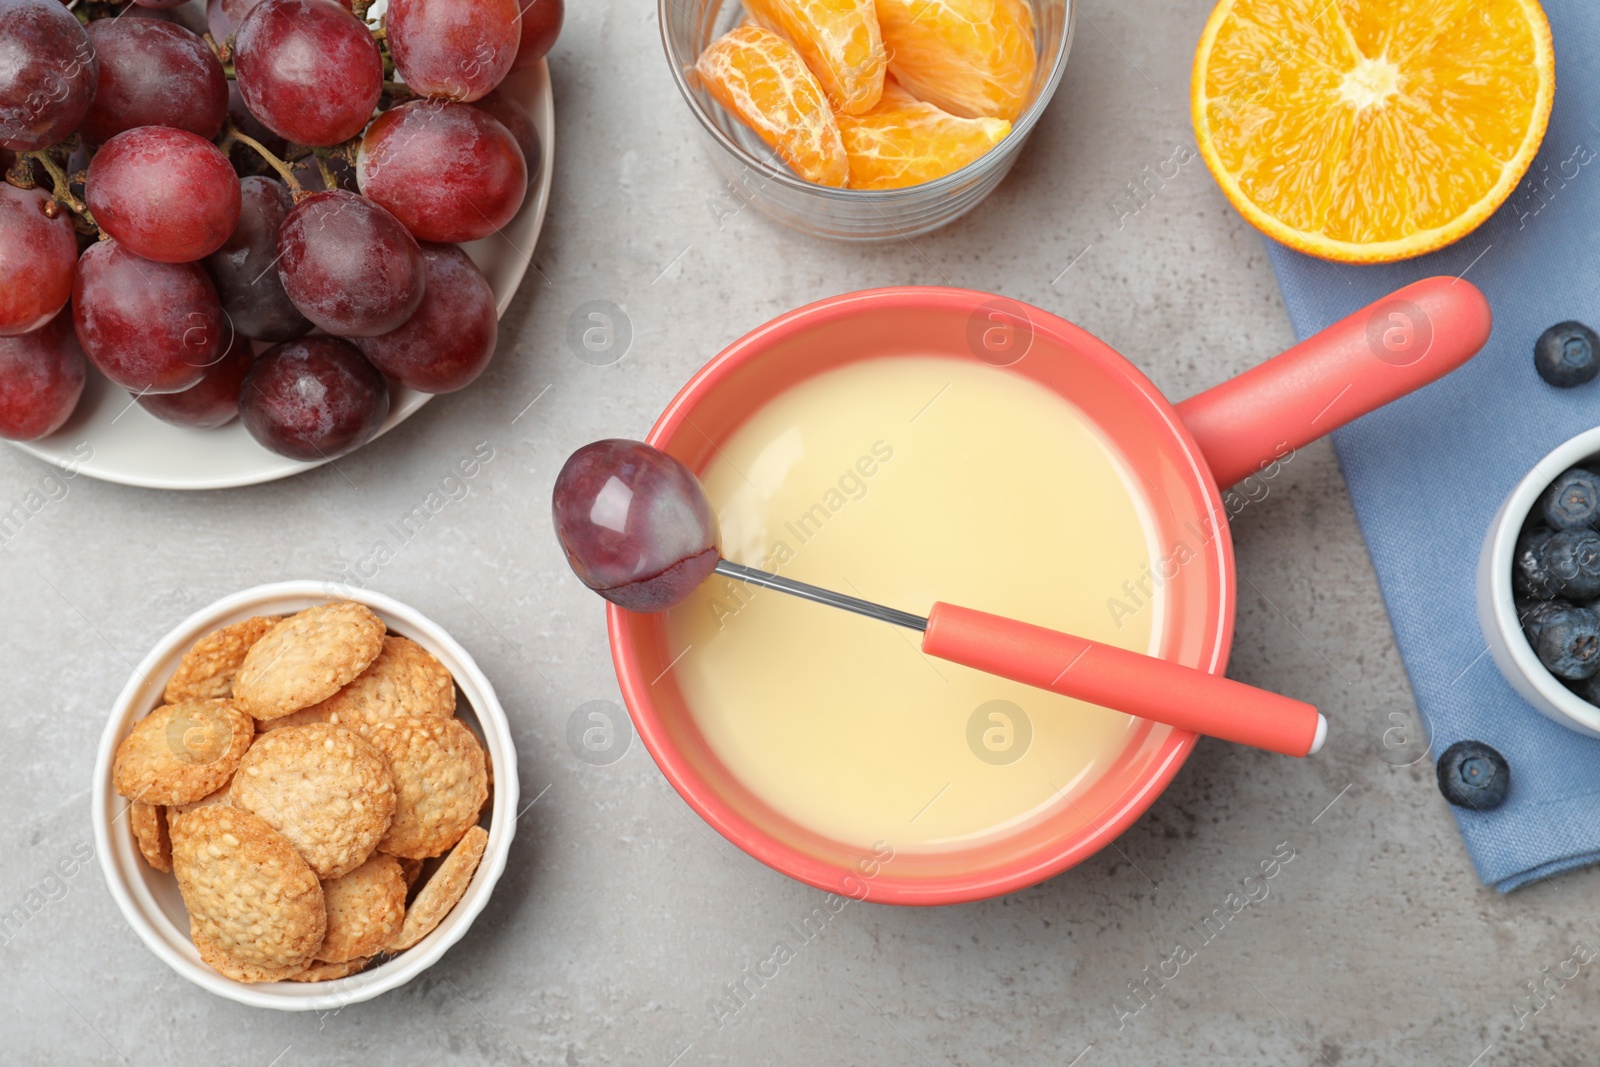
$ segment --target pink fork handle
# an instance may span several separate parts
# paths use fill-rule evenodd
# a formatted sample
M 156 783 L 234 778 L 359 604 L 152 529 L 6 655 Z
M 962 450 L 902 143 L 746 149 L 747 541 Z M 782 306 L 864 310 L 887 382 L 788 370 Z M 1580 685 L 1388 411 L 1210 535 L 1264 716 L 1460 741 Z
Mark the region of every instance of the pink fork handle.
M 943 603 L 933 605 L 921 646 L 925 653 L 988 673 L 1175 727 L 1292 756 L 1305 756 L 1319 749 L 1327 729 L 1323 718 L 1312 705 L 1169 661 L 1022 622 Z
M 1448 374 L 1474 356 L 1488 340 L 1492 319 L 1487 301 L 1476 287 L 1460 278 L 1434 277 L 1410 284 L 1233 379 L 1178 404 L 1176 409 L 1200 447 L 1218 486 L 1225 489 L 1302 446 L 1379 407 Z

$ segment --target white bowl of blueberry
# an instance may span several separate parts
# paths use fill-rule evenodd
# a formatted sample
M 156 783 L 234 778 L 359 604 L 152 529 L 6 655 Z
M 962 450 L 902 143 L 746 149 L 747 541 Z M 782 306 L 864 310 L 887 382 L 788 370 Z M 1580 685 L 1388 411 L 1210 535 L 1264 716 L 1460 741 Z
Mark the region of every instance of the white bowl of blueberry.
M 1480 622 L 1490 652 L 1506 680 L 1542 714 L 1561 725 L 1600 738 L 1600 430 L 1599 426 L 1571 438 L 1545 456 L 1511 492 L 1492 521 L 1478 562 L 1477 597 Z

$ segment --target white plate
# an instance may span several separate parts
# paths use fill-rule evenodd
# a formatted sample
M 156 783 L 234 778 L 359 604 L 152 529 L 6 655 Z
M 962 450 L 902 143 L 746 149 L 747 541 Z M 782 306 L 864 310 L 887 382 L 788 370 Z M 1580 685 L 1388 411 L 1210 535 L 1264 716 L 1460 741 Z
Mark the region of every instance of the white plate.
M 284 478 L 321 465 L 324 461 L 304 462 L 285 458 L 258 446 L 238 420 L 216 430 L 194 430 L 162 422 L 133 402 L 129 393 L 92 372 L 79 408 L 58 432 L 36 441 L 12 443 L 32 455 L 90 476 L 123 484 L 162 489 L 213 489 L 253 484 Z M 547 63 L 542 59 L 536 66 L 512 73 L 502 84 L 502 90 L 528 107 L 541 144 L 540 173 L 530 176 L 529 194 L 522 208 L 502 233 L 462 246 L 487 277 L 496 296 L 498 313 L 503 316 L 528 268 L 542 226 L 552 184 L 554 152 L 554 107 Z M 386 433 L 431 400 L 431 395 L 394 387 L 390 414 L 378 433 Z

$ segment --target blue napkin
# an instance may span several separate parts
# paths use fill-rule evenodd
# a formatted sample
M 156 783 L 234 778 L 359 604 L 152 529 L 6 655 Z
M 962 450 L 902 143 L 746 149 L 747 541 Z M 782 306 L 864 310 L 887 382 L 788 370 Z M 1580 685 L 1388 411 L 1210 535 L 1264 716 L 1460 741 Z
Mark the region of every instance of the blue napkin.
M 1494 313 L 1494 330 L 1483 352 L 1456 373 L 1333 434 L 1335 447 L 1435 756 L 1457 740 L 1476 739 L 1496 747 L 1510 763 L 1513 787 L 1505 804 L 1487 813 L 1451 808 L 1481 881 L 1505 892 L 1555 873 L 1600 861 L 1600 743 L 1545 719 L 1509 687 L 1485 649 L 1475 611 L 1474 571 L 1489 522 L 1506 495 L 1543 455 L 1566 438 L 1600 423 L 1600 380 L 1567 391 L 1550 387 L 1536 375 L 1532 361 L 1533 342 L 1548 325 L 1574 318 L 1600 328 L 1600 5 L 1591 0 L 1544 0 L 1557 51 L 1557 95 L 1544 145 L 1522 185 L 1486 225 L 1451 248 L 1403 263 L 1368 267 L 1336 266 L 1266 242 L 1293 328 L 1303 339 L 1404 284 L 1432 275 L 1465 275 L 1486 293 Z M 1445 803 L 1436 793 L 1422 803 Z

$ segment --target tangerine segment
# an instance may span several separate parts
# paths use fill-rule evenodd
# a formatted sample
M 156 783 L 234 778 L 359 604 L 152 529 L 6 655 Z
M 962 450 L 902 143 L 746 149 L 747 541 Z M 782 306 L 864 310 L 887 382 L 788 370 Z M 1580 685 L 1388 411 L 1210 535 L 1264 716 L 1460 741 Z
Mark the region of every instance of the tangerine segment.
M 889 70 L 900 83 L 916 97 L 959 117 L 1016 119 L 1030 100 L 1037 64 L 1033 10 L 1027 0 L 876 0 L 876 11 L 889 57 Z
M 1509 196 L 1528 168 L 1544 136 L 1554 92 L 1554 59 L 1548 22 L 1536 0 L 1220 0 L 1202 36 L 1193 72 L 1190 104 L 1201 153 L 1230 201 L 1252 223 L 1276 240 L 1307 253 L 1343 262 L 1385 262 L 1415 256 L 1449 244 L 1477 228 Z
M 957 117 L 914 97 L 891 79 L 885 84 L 879 104 L 861 116 L 839 115 L 838 121 L 849 161 L 851 187 L 859 189 L 896 189 L 931 181 L 960 169 L 985 154 L 1011 131 L 1011 123 L 1006 119 Z
M 882 91 L 887 61 L 873 0 L 743 0 L 746 14 L 759 25 L 781 35 L 793 44 L 825 90 L 836 111 L 851 115 L 864 113 L 877 103 Z
M 820 84 L 792 44 L 776 34 L 760 27 L 739 26 L 711 43 L 697 59 L 696 73 L 711 96 L 745 123 L 805 180 L 833 187 L 846 187 L 849 167 L 835 117 Z

